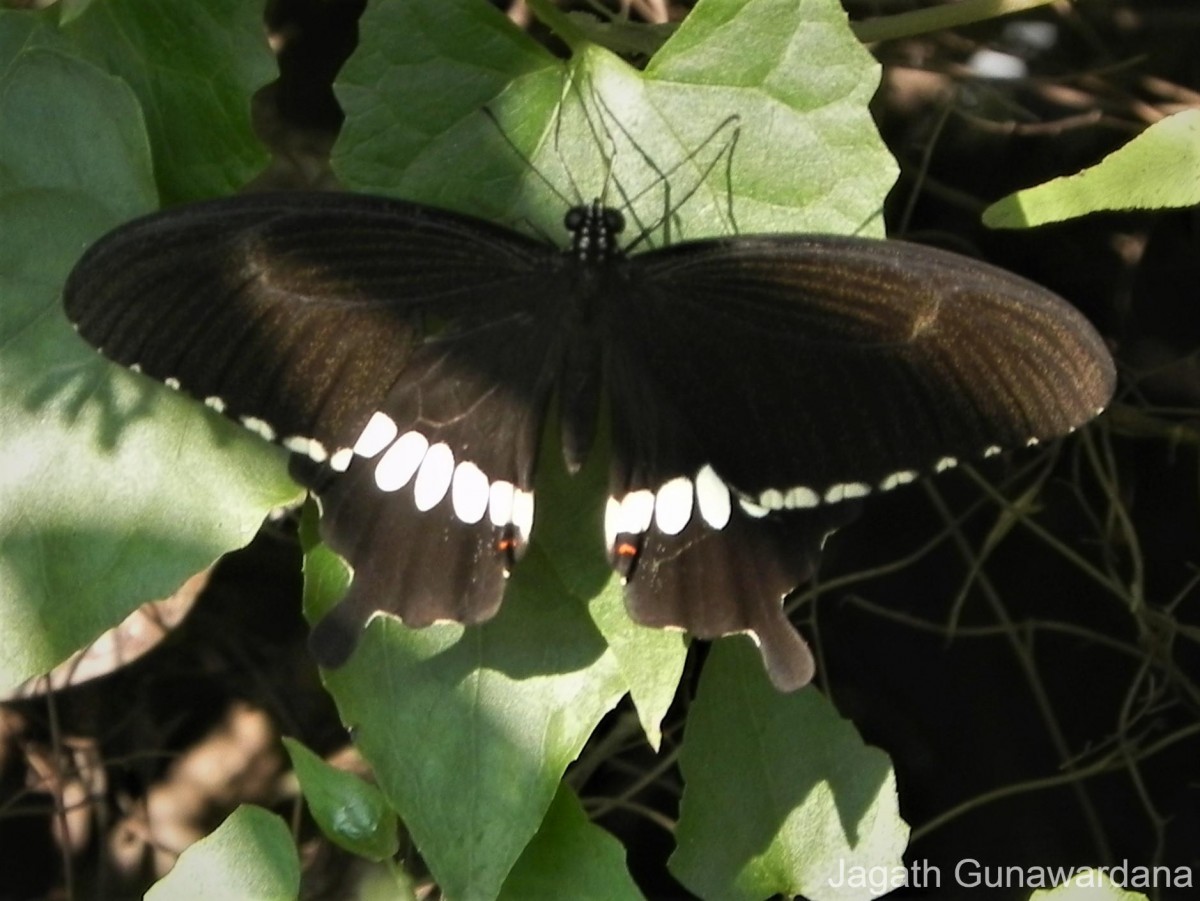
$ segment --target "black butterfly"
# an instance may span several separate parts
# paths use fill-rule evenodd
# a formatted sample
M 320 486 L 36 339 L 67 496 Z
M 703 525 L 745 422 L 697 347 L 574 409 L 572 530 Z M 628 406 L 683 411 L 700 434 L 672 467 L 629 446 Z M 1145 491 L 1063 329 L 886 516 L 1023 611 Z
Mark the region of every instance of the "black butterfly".
M 93 246 L 73 270 L 65 289 L 65 309 L 83 337 L 111 358 L 186 391 L 292 452 L 292 473 L 321 500 L 323 538 L 354 567 L 349 594 L 314 629 L 311 646 L 321 664 L 337 666 L 352 653 L 364 622 L 377 610 L 395 614 L 414 627 L 445 619 L 474 624 L 493 615 L 533 528 L 538 445 L 551 399 L 559 405 L 565 461 L 576 470 L 592 447 L 602 409 L 611 412 L 612 462 L 604 538 L 612 567 L 624 578 L 629 611 L 641 624 L 682 627 L 702 639 L 748 630 L 756 638 L 773 682 L 786 691 L 811 680 L 812 654 L 782 612 L 782 598 L 810 576 L 822 539 L 846 518 L 847 502 L 980 456 L 1069 432 L 1098 413 L 1114 390 L 1114 367 L 1102 340 L 1084 318 L 1057 296 L 1009 273 L 950 253 L 894 241 L 784 234 L 700 240 L 626 257 L 617 244 L 623 217 L 598 203 L 567 213 L 568 252 L 484 221 L 424 206 L 364 195 L 284 193 L 218 200 L 152 215 L 120 227 Z

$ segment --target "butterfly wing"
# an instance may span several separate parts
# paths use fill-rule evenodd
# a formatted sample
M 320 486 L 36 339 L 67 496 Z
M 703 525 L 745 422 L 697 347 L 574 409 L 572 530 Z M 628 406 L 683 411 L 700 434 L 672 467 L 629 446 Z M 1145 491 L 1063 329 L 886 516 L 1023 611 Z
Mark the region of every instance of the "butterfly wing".
M 348 596 L 314 629 L 313 648 L 323 664 L 338 664 L 352 651 L 363 623 L 377 610 L 389 611 L 415 626 L 442 619 L 472 622 L 490 617 L 502 598 L 505 570 L 519 554 L 532 524 L 532 487 L 541 423 L 555 371 L 555 250 L 484 222 L 418 206 L 363 195 L 286 193 L 240 197 L 180 208 L 130 223 L 93 245 L 73 271 L 63 294 L 66 311 L 82 336 L 112 359 L 180 388 L 293 452 L 292 472 L 320 498 L 323 538 L 353 566 L 354 578 Z
M 956 255 L 905 243 L 834 237 L 763 236 L 688 243 L 630 258 L 624 278 L 637 292 L 613 320 L 607 374 L 614 412 L 614 456 L 608 536 L 613 564 L 626 575 L 630 609 L 640 621 L 681 626 L 705 638 L 744 630 L 756 635 L 775 684 L 790 689 L 809 680 L 812 658 L 779 610 L 782 597 L 809 576 L 823 537 L 852 515 L 845 502 L 999 450 L 1066 433 L 1094 416 L 1112 395 L 1113 363 L 1099 336 L 1080 314 L 1055 295 L 1009 273 Z M 730 570 L 727 556 L 745 562 Z

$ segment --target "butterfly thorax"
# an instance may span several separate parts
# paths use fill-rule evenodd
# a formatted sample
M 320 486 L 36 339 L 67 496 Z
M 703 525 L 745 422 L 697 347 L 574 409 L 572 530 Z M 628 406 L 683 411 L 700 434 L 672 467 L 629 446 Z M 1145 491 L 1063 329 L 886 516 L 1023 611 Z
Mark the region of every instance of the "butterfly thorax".
M 564 226 L 571 234 L 571 247 L 562 254 L 570 286 L 563 298 L 569 305 L 569 311 L 563 321 L 568 332 L 574 334 L 574 340 L 597 341 L 603 340 L 605 308 L 611 305 L 606 302 L 628 295 L 627 272 L 621 264 L 626 258 L 618 239 L 626 225 L 621 211 L 603 205 L 598 198 L 589 204 L 572 207 L 564 217 Z
M 558 381 L 564 459 L 570 472 L 576 471 L 585 459 L 594 439 L 600 401 L 601 335 L 605 327 L 603 321 L 604 298 L 614 295 L 612 280 L 621 278 L 619 269 L 610 264 L 624 256 L 617 239 L 624 228 L 624 218 L 618 210 L 606 207 L 597 198 L 590 205 L 573 207 L 564 218 L 564 224 L 572 237 L 571 248 L 566 253 L 575 287 L 570 295 L 571 310 L 564 322 L 566 339 Z M 621 297 L 624 293 L 618 287 L 615 293 Z
M 617 240 L 625 225 L 624 217 L 617 209 L 603 206 L 601 200 L 595 198 L 590 205 L 573 207 L 564 217 L 564 225 L 572 236 L 571 256 L 584 265 L 602 263 L 622 255 Z

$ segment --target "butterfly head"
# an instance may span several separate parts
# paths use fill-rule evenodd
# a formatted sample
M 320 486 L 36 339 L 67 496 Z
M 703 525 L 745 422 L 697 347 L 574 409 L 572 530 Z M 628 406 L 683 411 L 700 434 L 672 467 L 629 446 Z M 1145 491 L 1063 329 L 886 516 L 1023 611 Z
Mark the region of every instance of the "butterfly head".
M 564 225 L 572 237 L 571 253 L 582 262 L 598 262 L 620 254 L 620 249 L 617 243 L 617 236 L 623 232 L 626 220 L 620 211 L 611 207 L 605 207 L 598 198 L 589 205 L 572 207 L 564 216 Z

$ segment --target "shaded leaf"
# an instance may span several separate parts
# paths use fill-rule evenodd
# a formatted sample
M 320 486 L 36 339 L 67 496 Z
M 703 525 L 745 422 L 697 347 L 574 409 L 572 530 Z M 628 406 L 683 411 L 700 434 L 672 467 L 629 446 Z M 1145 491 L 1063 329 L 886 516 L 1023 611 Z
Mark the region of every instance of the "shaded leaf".
M 259 807 L 242 805 L 212 833 L 183 852 L 170 872 L 153 886 L 145 895 L 146 901 L 208 901 L 212 899 L 253 899 L 257 901 L 291 901 L 299 897 L 300 883 L 299 860 L 287 826 L 281 818 Z
M 898 813 L 894 774 L 885 753 L 864 744 L 853 728 L 813 686 L 785 696 L 772 688 L 749 641 L 730 637 L 714 644 L 689 714 L 680 760 L 685 786 L 670 870 L 691 890 L 705 899 L 762 899 L 774 894 L 803 895 L 813 901 L 845 901 L 875 897 L 886 889 L 851 886 L 842 874 L 855 867 L 900 867 L 909 829 Z
M 655 751 L 661 743 L 661 723 L 673 701 L 686 658 L 687 646 L 682 633 L 645 627 L 633 621 L 626 610 L 623 587 L 602 554 L 603 519 L 609 468 L 607 422 L 601 423 L 596 449 L 582 469 L 572 476 L 567 473 L 558 445 L 559 424 L 553 415 L 546 429 L 547 439 L 541 451 L 537 484 L 538 518 L 552 527 L 535 529 L 535 537 L 566 589 L 588 604 L 588 612 L 610 650 L 635 706 L 642 728 Z
M 1126 890 L 1115 883 L 1104 871 L 1088 869 L 1077 873 L 1068 881 L 1053 888 L 1036 890 L 1030 895 L 1030 901 L 1146 901 L 1146 895 L 1139 892 Z
M 512 587 L 498 616 L 483 626 L 440 625 L 413 631 L 388 616 L 374 619 L 355 655 L 344 668 L 326 674 L 326 682 L 363 755 L 371 762 L 383 793 L 397 810 L 446 895 L 463 899 L 493 897 L 538 827 L 568 763 L 575 758 L 598 721 L 625 692 L 614 662 L 588 617 L 585 606 L 556 582 L 553 570 L 535 544 L 512 579 Z M 322 547 L 306 556 L 306 582 L 336 587 L 343 564 Z M 309 610 L 323 606 L 319 598 L 309 596 Z
M 147 143 L 135 97 L 124 84 L 86 62 L 41 45 L 27 28 L 28 41 L 0 42 L 19 51 L 0 67 L 0 231 L 0 387 L 0 619 L 0 686 L 7 688 L 46 671 L 146 601 L 165 597 L 227 549 L 248 543 L 268 509 L 297 497 L 276 451 L 157 384 L 105 362 L 74 335 L 61 310 L 58 296 L 67 272 L 86 245 L 120 221 L 154 204 Z M 4 16 L 0 32 L 12 26 L 13 17 Z
M 523 901 L 540 898 L 569 898 L 575 901 L 635 901 L 643 898 L 625 867 L 625 849 L 612 835 L 589 821 L 578 800 L 568 787 L 560 786 L 540 828 L 513 869 L 500 895 L 502 901 Z
M 332 841 L 350 852 L 373 861 L 379 861 L 395 856 L 399 847 L 396 816 L 378 789 L 355 774 L 331 766 L 296 740 L 284 737 L 282 741 L 288 753 L 310 811 L 321 830 Z
M 144 109 L 155 160 L 156 179 L 164 205 L 229 193 L 241 187 L 265 166 L 268 155 L 251 128 L 251 96 L 277 76 L 277 69 L 266 40 L 262 5 L 238 0 L 206 0 L 202 3 L 165 4 L 128 0 L 107 0 L 89 5 L 84 11 L 72 10 L 62 32 L 76 51 L 129 83 Z

